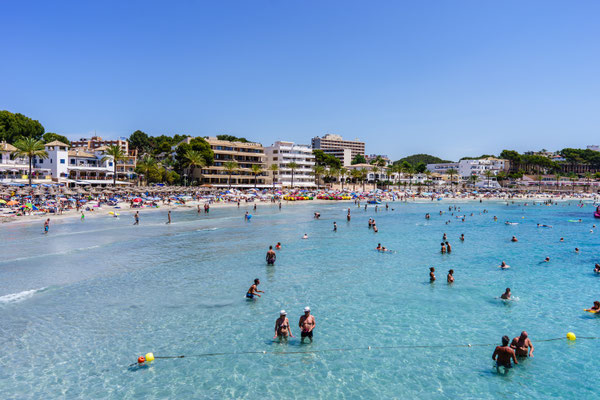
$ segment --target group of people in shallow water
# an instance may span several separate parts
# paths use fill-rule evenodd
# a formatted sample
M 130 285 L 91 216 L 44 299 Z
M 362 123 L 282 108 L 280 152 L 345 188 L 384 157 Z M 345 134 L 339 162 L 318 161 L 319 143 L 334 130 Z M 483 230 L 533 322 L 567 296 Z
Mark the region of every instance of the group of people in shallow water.
M 512 368 L 512 363 L 518 364 L 517 356 L 520 358 L 533 357 L 534 347 L 525 330 L 520 335 L 516 337 L 510 343 L 510 338 L 506 335 L 501 338 L 501 346 L 496 347 L 491 358 L 497 363 L 495 365 L 497 369 L 504 368 L 505 370 Z
M 313 338 L 313 331 L 316 326 L 316 322 L 315 317 L 311 314 L 311 310 L 308 306 L 304 308 L 304 314 L 300 317 L 298 325 L 301 332 L 301 343 L 307 338 L 312 344 Z M 281 310 L 279 318 L 275 321 L 275 334 L 273 339 L 278 339 L 281 341 L 286 341 L 290 337 L 295 337 L 292 333 L 286 310 Z M 258 286 L 260 283 L 260 279 L 256 278 L 246 293 L 246 299 L 254 299 L 261 296 L 260 292 L 264 294 L 264 291 L 259 290 Z

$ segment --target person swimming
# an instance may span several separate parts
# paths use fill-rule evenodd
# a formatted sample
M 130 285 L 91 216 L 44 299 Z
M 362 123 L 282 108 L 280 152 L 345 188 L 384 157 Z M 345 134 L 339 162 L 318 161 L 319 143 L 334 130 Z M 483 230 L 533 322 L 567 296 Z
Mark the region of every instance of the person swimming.
M 511 299 L 512 293 L 510 288 L 506 288 L 506 291 L 499 297 L 502 299 L 507 300 Z
M 549 262 L 550 261 L 550 257 L 546 257 L 544 260 L 544 262 Z
M 507 269 L 511 267 L 508 265 L 503 261 L 502 261 L 499 267 L 499 268 L 503 269 Z
M 465 239 L 464 234 L 461 234 L 460 239 L 462 241 L 466 240 Z
M 308 239 L 308 234 L 307 236 L 306 232 L 302 238 L 303 239 Z
M 594 272 L 600 274 L 600 264 L 596 263 L 595 265 Z
M 600 301 L 594 301 L 594 302 L 593 306 L 589 309 L 585 309 L 585 311 L 591 312 L 598 313 L 600 312 Z
M 281 248 L 281 244 L 282 243 L 278 242 L 275 247 L 276 250 L 280 250 Z
M 516 236 L 512 236 L 511 241 L 512 242 L 518 242 L 518 238 L 517 240 Z

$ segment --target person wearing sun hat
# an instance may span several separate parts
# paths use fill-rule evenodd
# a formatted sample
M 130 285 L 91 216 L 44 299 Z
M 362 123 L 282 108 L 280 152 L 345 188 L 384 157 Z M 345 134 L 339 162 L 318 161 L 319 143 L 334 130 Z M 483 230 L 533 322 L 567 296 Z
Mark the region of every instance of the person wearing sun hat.
M 304 338 L 308 338 L 312 344 L 313 339 L 313 331 L 316 325 L 315 319 L 311 313 L 310 307 L 304 307 L 304 315 L 300 317 L 299 324 L 301 331 L 301 342 L 304 342 Z
M 287 340 L 289 336 L 294 337 L 291 332 L 290 327 L 289 321 L 287 317 L 287 314 L 285 310 L 280 310 L 280 317 L 276 320 L 275 327 L 275 335 L 273 339 L 279 338 L 281 340 Z

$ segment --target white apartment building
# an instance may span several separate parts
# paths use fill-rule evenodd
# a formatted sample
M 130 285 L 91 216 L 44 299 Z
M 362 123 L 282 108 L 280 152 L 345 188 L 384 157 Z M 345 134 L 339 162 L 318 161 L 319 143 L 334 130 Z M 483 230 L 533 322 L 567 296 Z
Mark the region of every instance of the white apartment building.
M 275 186 L 288 187 L 292 187 L 292 170 L 287 166 L 293 162 L 299 166 L 294 170 L 293 187 L 310 188 L 316 187 L 314 176 L 312 174 L 312 169 L 315 164 L 315 159 L 310 146 L 297 144 L 289 141 L 277 141 L 271 146 L 265 147 L 265 154 L 267 158 L 267 166 L 278 165 L 278 171 L 272 172 Z
M 468 160 L 462 160 L 456 163 L 446 163 L 428 164 L 427 169 L 433 173 L 444 174 L 448 174 L 448 170 L 453 169 L 457 171 L 459 176 L 463 179 L 467 179 L 471 176 L 475 175 L 479 178 L 484 178 L 486 171 L 490 171 L 496 176 L 499 172 L 508 170 L 509 165 L 509 161 L 492 157 L 487 157 L 487 158 Z
M 315 137 L 311 139 L 312 148 L 322 150 L 324 153 L 333 155 L 341 161 L 343 166 L 350 166 L 353 158 L 357 155 L 365 155 L 365 143 L 358 140 L 345 140 L 342 136 L 334 134 L 327 134 L 322 137 Z

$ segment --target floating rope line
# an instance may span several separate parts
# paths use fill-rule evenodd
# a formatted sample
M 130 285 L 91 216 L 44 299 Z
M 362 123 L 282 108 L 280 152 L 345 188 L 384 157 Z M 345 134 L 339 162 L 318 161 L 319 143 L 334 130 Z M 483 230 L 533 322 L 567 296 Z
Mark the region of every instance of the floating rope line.
M 465 344 L 447 345 L 443 344 L 435 345 L 402 345 L 380 346 L 374 346 L 347 348 L 339 348 L 323 349 L 300 351 L 252 351 L 206 353 L 186 355 L 164 356 L 154 356 L 154 359 L 176 359 L 202 357 L 226 356 L 233 355 L 267 355 L 265 354 L 282 355 L 309 354 L 332 352 L 344 352 L 366 350 L 384 350 L 399 349 L 422 348 L 462 348 L 481 347 L 498 346 L 498 343 L 487 343 L 483 344 Z M 563 340 L 567 339 L 564 337 L 556 338 L 536 340 L 535 343 Z M 579 339 L 598 340 L 600 337 L 576 337 Z M 138 364 L 132 364 L 129 366 L 134 366 Z

